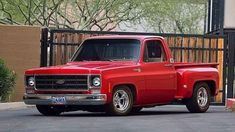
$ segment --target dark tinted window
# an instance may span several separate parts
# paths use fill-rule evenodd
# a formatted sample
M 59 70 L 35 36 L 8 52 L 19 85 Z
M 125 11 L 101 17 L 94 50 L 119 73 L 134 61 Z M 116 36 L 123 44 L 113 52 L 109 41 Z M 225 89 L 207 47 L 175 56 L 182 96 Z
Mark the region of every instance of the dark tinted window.
M 144 59 L 145 62 L 161 62 L 166 60 L 165 55 L 165 53 L 163 49 L 162 45 L 160 41 L 156 41 L 152 40 L 151 41 L 147 41 L 145 48 Z
M 140 48 L 140 44 L 139 40 L 121 39 L 96 39 L 92 40 L 88 40 L 84 42 L 82 46 L 78 49 L 78 51 L 75 56 L 74 61 L 102 61 L 117 60 L 121 61 L 130 60 L 137 60 L 139 57 Z

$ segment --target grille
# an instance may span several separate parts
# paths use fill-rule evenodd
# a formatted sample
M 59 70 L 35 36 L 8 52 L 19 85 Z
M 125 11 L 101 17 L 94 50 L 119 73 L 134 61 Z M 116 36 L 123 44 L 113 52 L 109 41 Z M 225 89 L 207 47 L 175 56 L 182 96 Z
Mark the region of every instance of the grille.
M 72 89 L 73 90 L 88 90 L 88 76 L 86 75 L 44 75 L 46 76 L 42 75 L 44 76 L 35 76 L 36 86 L 35 84 L 36 89 L 41 90 L 53 90 L 57 89 L 68 90 Z

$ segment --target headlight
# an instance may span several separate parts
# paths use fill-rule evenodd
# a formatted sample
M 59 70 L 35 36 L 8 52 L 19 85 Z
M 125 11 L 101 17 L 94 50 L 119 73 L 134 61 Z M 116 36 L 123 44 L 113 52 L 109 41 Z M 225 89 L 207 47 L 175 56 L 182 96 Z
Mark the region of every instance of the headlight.
M 29 77 L 28 80 L 28 86 L 34 87 L 33 86 L 35 85 L 35 81 L 34 77 Z
M 99 77 L 94 77 L 92 81 L 92 85 L 96 87 L 99 87 L 101 85 L 101 81 Z

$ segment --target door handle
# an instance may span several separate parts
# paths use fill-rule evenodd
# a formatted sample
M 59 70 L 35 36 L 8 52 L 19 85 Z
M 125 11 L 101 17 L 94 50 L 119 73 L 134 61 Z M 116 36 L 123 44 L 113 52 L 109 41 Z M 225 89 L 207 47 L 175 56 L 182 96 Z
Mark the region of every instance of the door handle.
M 136 72 L 141 72 L 141 69 L 140 68 L 136 68 L 132 70 Z
M 163 66 L 168 67 L 172 67 L 174 65 L 172 64 L 166 64 Z

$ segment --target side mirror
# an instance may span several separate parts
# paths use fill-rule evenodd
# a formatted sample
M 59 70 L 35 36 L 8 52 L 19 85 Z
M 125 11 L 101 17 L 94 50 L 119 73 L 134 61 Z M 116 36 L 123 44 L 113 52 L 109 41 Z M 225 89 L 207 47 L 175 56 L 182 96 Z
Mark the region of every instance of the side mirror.
M 170 58 L 170 63 L 174 63 L 174 59 L 172 58 Z

